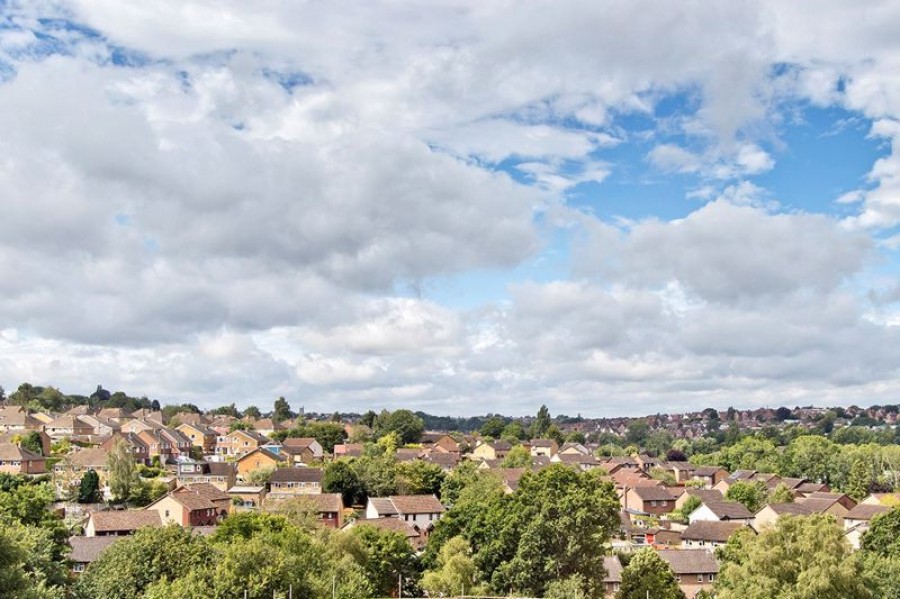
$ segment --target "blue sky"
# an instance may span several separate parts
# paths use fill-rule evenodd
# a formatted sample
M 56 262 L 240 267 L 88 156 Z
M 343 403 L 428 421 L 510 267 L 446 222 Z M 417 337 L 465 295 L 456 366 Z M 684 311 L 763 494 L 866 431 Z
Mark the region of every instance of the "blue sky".
M 319 4 L 168 1 L 148 3 L 63 0 L 42 3 L 0 2 L 0 193 L 0 383 L 9 390 L 26 381 L 81 393 L 98 385 L 166 400 L 267 406 L 279 394 L 311 410 L 411 407 L 441 414 L 533 413 L 544 403 L 554 412 L 611 415 L 736 406 L 891 403 L 897 400 L 900 190 L 900 92 L 894 74 L 900 61 L 900 9 L 890 3 L 821 2 L 816 22 L 786 3 L 538 2 L 515 6 L 458 1 Z

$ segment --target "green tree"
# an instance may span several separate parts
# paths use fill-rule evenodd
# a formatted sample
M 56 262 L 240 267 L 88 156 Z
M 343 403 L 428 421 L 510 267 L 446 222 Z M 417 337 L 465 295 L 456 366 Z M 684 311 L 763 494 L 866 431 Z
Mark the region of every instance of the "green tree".
M 531 425 L 530 434 L 532 438 L 544 438 L 552 423 L 550 413 L 546 405 L 541 405 L 534 420 Z
M 862 537 L 861 544 L 861 549 L 865 552 L 885 557 L 900 558 L 900 506 L 897 506 L 871 519 L 869 528 Z
M 540 596 L 552 581 L 580 574 L 589 586 L 594 584 L 595 573 L 602 570 L 603 547 L 619 524 L 619 505 L 611 485 L 588 473 L 579 473 L 560 465 L 552 465 L 537 472 L 526 472 L 520 480 L 519 487 L 509 499 L 502 498 L 496 509 L 491 509 L 485 521 L 473 521 L 468 526 L 488 526 L 484 531 L 470 530 L 466 536 L 476 550 L 476 562 L 486 575 L 491 574 L 491 585 L 498 591 L 512 591 Z M 476 542 L 480 535 L 486 536 L 483 542 Z M 585 588 L 587 594 L 593 593 L 593 588 Z M 571 535 L 572 530 L 579 530 L 579 535 Z
M 243 412 L 242 416 L 245 418 L 250 418 L 255 420 L 260 419 L 262 415 L 258 407 L 251 405 L 246 408 Z
M 507 453 L 506 457 L 502 460 L 501 465 L 504 468 L 523 468 L 530 467 L 532 462 L 530 451 L 521 445 L 516 445 Z
M 498 416 L 494 416 L 485 421 L 480 428 L 479 431 L 481 435 L 490 437 L 497 439 L 502 436 L 506 424 L 504 419 Z
M 585 595 L 585 589 L 590 586 L 582 575 L 578 574 L 573 575 L 563 579 L 553 581 L 548 585 L 545 597 L 547 599 L 586 599 L 589 595 Z
M 729 487 L 725 495 L 725 499 L 742 503 L 753 514 L 765 505 L 767 494 L 767 488 L 764 482 L 758 481 L 753 482 L 743 481 L 738 481 Z
M 275 400 L 273 407 L 272 420 L 276 422 L 280 422 L 291 419 L 294 415 L 290 408 L 290 405 L 284 397 L 280 397 Z
M 140 483 L 134 460 L 128 445 L 123 439 L 118 439 L 107 457 L 108 484 L 114 500 L 121 502 L 130 498 Z
M 38 455 L 43 455 L 44 453 L 42 440 L 39 433 L 35 431 L 30 431 L 23 435 L 19 442 L 20 446 Z
M 367 555 L 365 567 L 369 578 L 378 596 L 396 595 L 399 580 L 403 578 L 403 594 L 409 596 L 416 592 L 420 575 L 419 562 L 412 547 L 404 535 L 397 532 L 380 529 L 370 525 L 363 524 L 354 527 L 351 532 L 357 536 Z
M 424 430 L 424 421 L 409 410 L 404 409 L 400 409 L 392 412 L 384 412 L 377 418 L 376 432 L 379 437 L 389 433 L 393 432 L 398 434 L 403 444 L 414 443 L 419 441 Z
M 325 466 L 322 483 L 323 491 L 327 493 L 341 493 L 345 506 L 362 505 L 367 497 L 365 487 L 354 469 L 347 460 L 335 460 Z
M 97 503 L 102 501 L 100 490 L 100 484 L 99 477 L 95 470 L 89 469 L 83 476 L 80 483 L 77 499 L 78 503 Z
M 464 538 L 458 536 L 451 539 L 442 547 L 438 559 L 438 568 L 427 572 L 423 576 L 421 586 L 433 597 L 443 596 L 484 594 L 488 589 L 480 587 L 476 581 L 478 577 L 478 570 L 470 556 L 471 548 Z
M 446 474 L 440 466 L 419 459 L 410 461 L 398 463 L 396 467 L 397 487 L 399 493 L 411 495 L 433 494 L 438 495 L 441 491 L 441 487 Z
M 80 596 L 95 599 L 122 599 L 128 597 L 140 597 L 151 584 L 164 578 L 171 581 L 186 576 L 194 570 L 203 570 L 214 556 L 205 538 L 177 525 L 170 525 L 165 527 L 140 529 L 132 536 L 123 538 L 107 548 L 79 579 L 76 587 Z
M 860 562 L 852 553 L 841 529 L 830 515 L 816 515 L 804 517 L 787 516 L 780 519 L 774 527 L 768 528 L 756 537 L 747 533 L 733 535 L 723 550 L 717 552 L 723 564 L 715 588 L 717 596 L 721 599 L 817 599 L 825 597 L 848 599 L 861 599 L 871 597 L 865 583 Z
M 868 587 L 871 591 L 873 597 L 881 599 L 893 599 L 900 598 L 900 556 L 887 557 L 863 551 L 859 553 L 863 571 L 863 576 Z
M 527 439 L 528 435 L 521 423 L 517 421 L 513 421 L 506 425 L 502 431 L 501 438 L 522 440 Z
M 634 419 L 629 422 L 625 437 L 626 443 L 642 446 L 649 431 L 649 424 L 644 419 Z
M 794 496 L 790 489 L 783 483 L 780 483 L 770 492 L 767 498 L 767 504 L 791 503 L 794 502 Z
M 860 459 L 854 461 L 849 473 L 847 484 L 843 486 L 846 494 L 858 502 L 865 498 L 869 493 L 870 486 L 876 481 L 876 477 L 871 466 L 871 462 L 868 463 Z
M 615 599 L 644 599 L 649 596 L 655 599 L 684 599 L 685 597 L 679 586 L 674 573 L 669 565 L 653 549 L 645 548 L 634 554 L 627 566 L 623 567 L 620 589 L 615 595 Z
M 793 440 L 788 446 L 784 453 L 784 466 L 782 470 L 785 475 L 805 478 L 830 485 L 838 469 L 836 459 L 841 454 L 840 447 L 826 438 L 815 435 L 806 435 Z

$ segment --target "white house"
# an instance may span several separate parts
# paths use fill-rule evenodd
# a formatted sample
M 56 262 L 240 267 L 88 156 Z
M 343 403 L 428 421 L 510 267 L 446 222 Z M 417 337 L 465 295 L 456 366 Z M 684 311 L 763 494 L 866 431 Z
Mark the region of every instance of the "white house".
M 445 511 L 444 507 L 434 495 L 408 495 L 406 496 L 394 496 L 383 498 L 370 498 L 367 505 L 366 514 L 366 519 L 389 518 L 396 518 L 412 524 L 427 525 L 438 520 Z

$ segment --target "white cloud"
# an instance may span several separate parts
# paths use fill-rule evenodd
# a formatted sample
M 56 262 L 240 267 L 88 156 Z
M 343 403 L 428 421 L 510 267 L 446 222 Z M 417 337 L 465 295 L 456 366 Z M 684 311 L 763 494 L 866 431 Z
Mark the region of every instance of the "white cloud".
M 863 7 L 835 1 L 816 4 L 817 19 L 786 3 L 557 2 L 517 4 L 442 1 L 428 4 L 352 2 L 338 10 L 324 3 L 173 2 L 133 3 L 73 0 L 5 6 L 16 28 L 0 33 L 0 197 L 0 381 L 57 384 L 76 393 L 97 385 L 210 404 L 291 395 L 320 410 L 405 405 L 450 413 L 531 412 L 541 402 L 570 413 L 629 412 L 746 401 L 867 401 L 896 392 L 896 334 L 890 319 L 865 319 L 872 306 L 856 285 L 873 258 L 872 232 L 900 223 L 898 7 L 885 3 Z M 891 151 L 873 165 L 865 186 L 837 200 L 861 212 L 844 222 L 781 208 L 752 178 L 776 168 L 783 106 L 800 100 L 848 109 L 874 121 L 872 132 Z M 700 179 L 691 197 L 711 202 L 677 220 L 665 221 L 602 213 L 617 188 L 605 186 L 593 212 L 567 209 L 563 195 L 580 183 L 641 177 L 628 162 L 629 142 L 652 145 L 645 160 L 661 173 L 685 173 Z M 513 280 L 507 303 L 463 311 L 424 299 L 399 297 L 394 288 L 445 274 L 487 271 L 507 275 L 547 242 L 563 246 L 577 234 L 575 278 L 534 269 L 536 281 Z M 96 36 L 36 19 L 49 14 L 95 28 Z M 659 102 L 683 96 L 682 114 L 658 119 Z M 56 36 L 62 55 L 30 28 Z M 628 130 L 629 117 L 653 123 L 649 129 Z M 130 55 L 130 66 L 115 66 L 114 52 Z M 515 162 L 514 178 L 494 165 Z

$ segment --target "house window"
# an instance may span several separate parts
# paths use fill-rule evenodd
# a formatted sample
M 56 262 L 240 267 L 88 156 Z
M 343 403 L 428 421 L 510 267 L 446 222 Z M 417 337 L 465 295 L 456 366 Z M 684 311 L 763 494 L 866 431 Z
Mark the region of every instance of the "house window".
M 165 517 L 167 517 L 168 518 L 170 514 L 169 510 L 165 510 Z
M 714 582 L 715 576 L 714 574 L 708 574 L 708 582 Z
M 81 563 L 75 563 L 73 567 L 73 572 L 80 573 L 84 572 L 85 570 L 85 564 Z
M 703 583 L 703 574 L 699 574 L 697 575 L 698 581 L 698 583 Z

